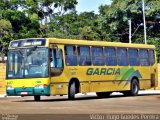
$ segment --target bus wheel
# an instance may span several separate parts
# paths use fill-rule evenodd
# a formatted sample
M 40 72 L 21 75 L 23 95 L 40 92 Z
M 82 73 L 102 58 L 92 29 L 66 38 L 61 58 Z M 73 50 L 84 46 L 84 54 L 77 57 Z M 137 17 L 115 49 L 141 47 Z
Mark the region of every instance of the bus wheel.
M 133 79 L 132 84 L 131 82 L 131 86 L 130 95 L 135 96 L 139 95 L 138 94 L 139 88 L 139 84 L 137 80 L 138 79 Z
M 131 83 L 131 86 L 129 91 L 123 91 L 122 93 L 126 96 L 137 96 L 138 94 L 139 88 L 139 84 L 137 80 L 138 79 L 133 79 Z
M 111 92 L 96 92 L 96 95 L 100 98 L 105 98 L 110 96 Z
M 72 82 L 69 87 L 68 95 L 68 99 L 73 100 L 75 99 L 76 90 L 76 86 L 75 82 Z
M 34 98 L 35 101 L 40 101 L 40 95 L 35 95 Z
M 124 91 L 122 92 L 124 96 L 130 96 L 130 91 Z

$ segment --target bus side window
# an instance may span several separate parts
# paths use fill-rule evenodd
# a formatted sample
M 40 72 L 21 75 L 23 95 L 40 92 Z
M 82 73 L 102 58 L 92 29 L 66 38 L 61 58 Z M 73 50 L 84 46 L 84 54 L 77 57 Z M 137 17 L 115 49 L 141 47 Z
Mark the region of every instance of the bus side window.
M 62 68 L 63 66 L 63 62 L 62 51 L 63 50 L 59 49 L 58 50 L 56 53 L 56 58 L 57 66 L 55 67 L 59 68 Z
M 80 66 L 90 66 L 91 64 L 91 59 L 90 52 L 90 48 L 86 46 L 82 46 L 78 47 L 78 62 Z
M 129 62 L 130 66 L 139 66 L 139 62 L 138 51 L 137 49 L 129 48 L 128 50 Z
M 50 49 L 50 67 L 52 67 L 50 68 L 55 67 L 55 54 L 54 49 Z
M 62 68 L 63 67 L 63 63 L 62 50 L 60 49 L 59 48 L 56 52 L 56 49 L 51 49 L 50 52 L 51 57 L 50 58 L 50 66 L 53 67 L 58 68 Z
M 128 64 L 127 51 L 127 49 L 125 48 L 117 48 L 117 53 L 118 65 L 123 66 L 127 66 Z
M 65 57 L 66 63 L 66 65 L 69 66 L 76 66 L 77 64 L 77 51 L 75 46 L 67 45 L 69 46 L 65 46 L 65 55 L 66 59 Z
M 98 66 L 103 66 L 105 63 L 103 53 L 103 48 L 101 47 L 92 47 L 92 61 L 93 65 Z
M 50 64 L 51 72 L 51 76 L 58 76 L 62 73 L 63 67 L 64 66 L 63 63 L 63 59 L 62 50 L 61 49 L 55 50 L 57 49 L 50 49 Z
M 153 65 L 155 63 L 155 59 L 154 50 L 149 50 L 149 57 L 150 65 Z
M 109 66 L 113 66 L 117 65 L 117 61 L 116 52 L 115 48 L 111 47 L 108 47 L 104 49 L 105 58 L 106 60 L 106 65 Z
M 139 51 L 140 65 L 143 66 L 148 66 L 149 64 L 149 59 L 148 50 L 146 49 L 140 49 Z

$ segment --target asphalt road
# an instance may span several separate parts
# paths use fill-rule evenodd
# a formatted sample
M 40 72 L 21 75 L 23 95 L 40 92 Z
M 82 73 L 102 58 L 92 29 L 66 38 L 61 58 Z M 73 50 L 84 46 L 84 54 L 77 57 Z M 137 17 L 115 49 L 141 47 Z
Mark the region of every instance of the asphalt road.
M 44 114 L 49 115 L 47 114 L 53 115 L 57 115 L 66 114 L 71 115 L 68 117 L 73 117 L 74 115 L 73 114 L 79 115 L 82 114 L 89 114 L 87 115 L 96 114 L 160 114 L 160 92 L 152 93 L 154 92 L 142 92 L 138 95 L 140 96 L 132 97 L 124 97 L 124 96 L 120 94 L 112 95 L 108 98 L 105 98 L 101 99 L 96 96 L 95 93 L 91 93 L 86 95 L 78 95 L 76 96 L 76 100 L 72 101 L 68 100 L 66 96 L 58 96 L 42 97 L 41 101 L 37 102 L 33 101 L 33 97 L 12 97 L 0 98 L 0 114 L 3 115 L 9 114 L 13 115 L 22 114 L 27 114 L 27 115 L 31 114 L 35 114 L 44 115 Z M 77 117 L 80 118 L 84 118 L 82 117 Z M 64 117 L 60 117 L 61 119 Z

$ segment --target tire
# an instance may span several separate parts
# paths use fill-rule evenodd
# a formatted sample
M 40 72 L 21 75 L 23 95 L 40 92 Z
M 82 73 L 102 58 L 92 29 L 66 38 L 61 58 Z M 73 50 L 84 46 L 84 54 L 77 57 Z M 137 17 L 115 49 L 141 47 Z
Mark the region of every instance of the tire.
M 75 98 L 76 90 L 76 86 L 75 82 L 73 82 L 69 85 L 68 96 L 69 101 L 70 100 L 74 100 Z
M 132 84 L 131 82 L 131 86 L 130 95 L 133 96 L 137 96 L 139 91 L 139 84 L 137 80 L 138 79 L 133 79 Z
M 122 93 L 126 96 L 137 96 L 139 91 L 139 84 L 137 80 L 138 79 L 133 79 L 131 83 L 130 90 L 131 91 L 125 91 Z
M 96 92 L 96 95 L 100 98 L 105 98 L 110 96 L 111 92 Z
M 124 95 L 125 96 L 130 96 L 130 91 L 126 91 L 122 92 Z
M 34 98 L 35 101 L 40 101 L 40 95 L 35 95 Z

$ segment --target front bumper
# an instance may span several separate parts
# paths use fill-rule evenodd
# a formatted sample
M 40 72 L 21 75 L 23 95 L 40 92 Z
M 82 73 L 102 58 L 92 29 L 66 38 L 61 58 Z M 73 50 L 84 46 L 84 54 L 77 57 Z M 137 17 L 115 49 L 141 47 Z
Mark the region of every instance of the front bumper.
M 7 89 L 6 92 L 8 96 L 27 96 L 42 95 L 48 95 L 46 96 L 50 95 L 50 86 L 45 87 L 47 88 L 19 88 Z M 27 94 L 24 94 L 25 93 Z

